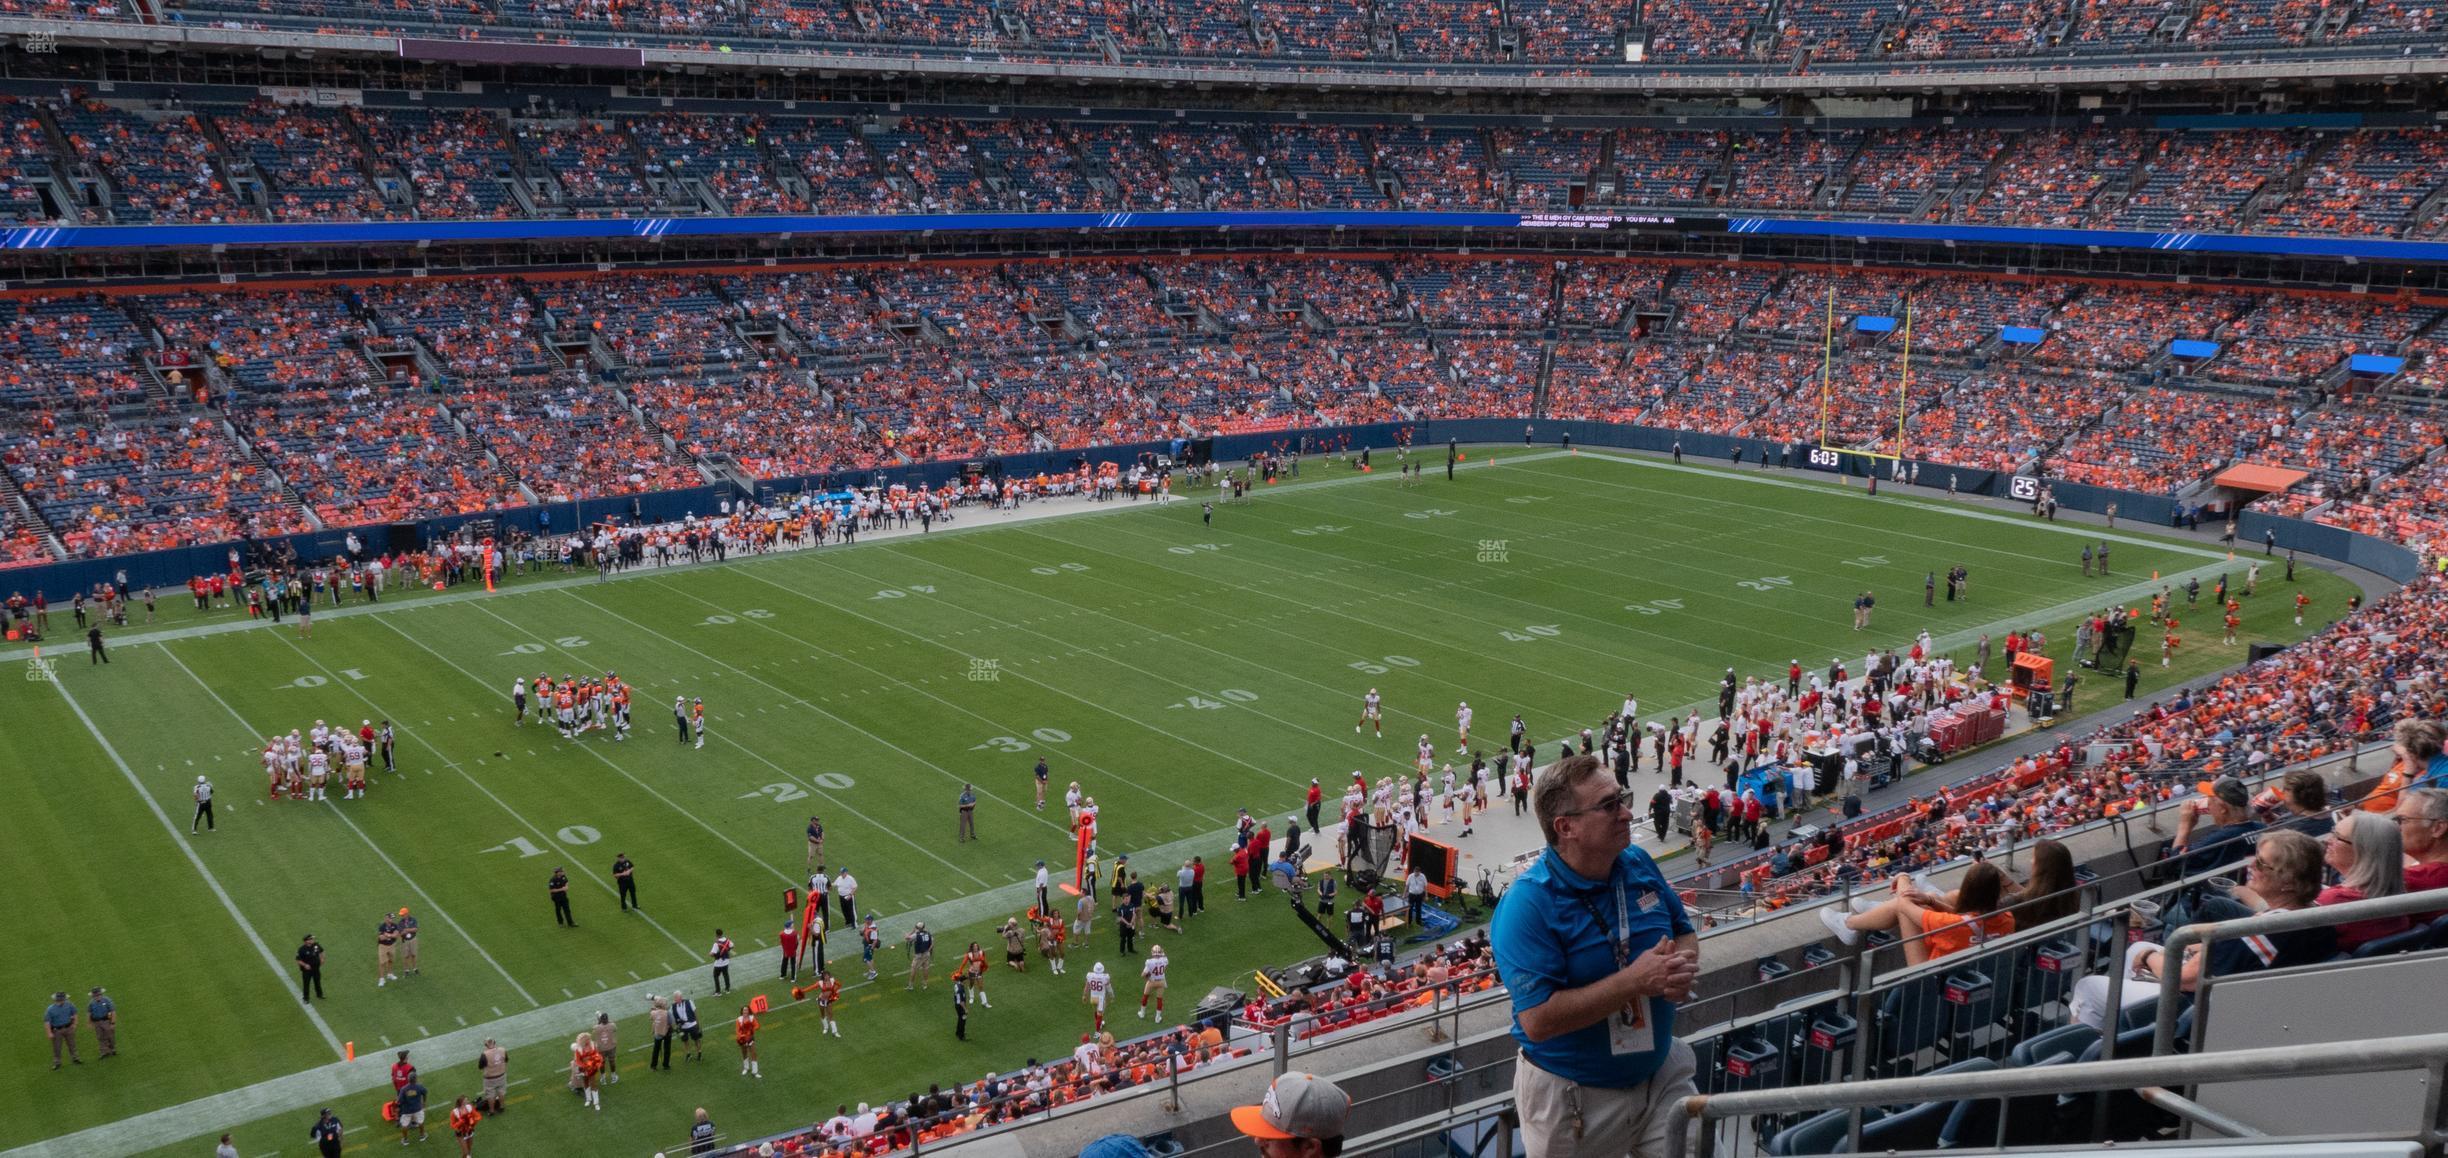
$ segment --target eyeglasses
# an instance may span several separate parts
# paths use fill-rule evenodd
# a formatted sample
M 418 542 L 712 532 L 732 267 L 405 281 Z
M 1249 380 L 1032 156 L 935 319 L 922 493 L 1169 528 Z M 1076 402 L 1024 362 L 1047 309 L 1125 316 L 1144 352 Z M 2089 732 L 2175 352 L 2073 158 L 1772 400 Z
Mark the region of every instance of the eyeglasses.
M 2400 814 L 2395 814 L 2390 818 L 2401 824 L 2410 821 L 2429 823 L 2442 823 L 2444 819 L 2421 816 L 2411 816 Z
M 1628 790 L 1618 793 L 1609 795 L 1597 803 L 1583 808 L 1559 814 L 1558 819 L 1594 812 L 1618 809 L 1628 812 L 1632 810 L 1635 794 Z

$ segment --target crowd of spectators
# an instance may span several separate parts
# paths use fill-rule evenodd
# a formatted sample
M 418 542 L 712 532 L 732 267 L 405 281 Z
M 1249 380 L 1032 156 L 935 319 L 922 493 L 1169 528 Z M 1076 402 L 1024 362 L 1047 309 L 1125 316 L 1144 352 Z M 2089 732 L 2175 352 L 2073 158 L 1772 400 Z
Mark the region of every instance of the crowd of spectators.
M 1225 330 L 1242 330 L 1275 324 L 1272 314 L 1285 308 L 1280 304 L 1270 306 L 1264 275 L 1259 264 L 1235 261 L 1161 264 L 1151 269 L 1166 298 L 1204 309 Z
M 15 412 L 0 422 L 0 458 L 35 511 L 73 556 L 101 556 L 226 541 L 249 535 L 289 533 L 306 529 L 306 521 L 272 474 L 247 457 L 226 432 L 220 414 L 122 418 L 100 413 Z
M 448 374 L 463 376 L 533 373 L 552 365 L 556 357 L 539 345 L 534 302 L 520 285 L 505 278 L 449 278 L 409 282 L 371 282 L 350 290 L 357 305 L 373 314 L 383 335 L 394 339 L 412 338 L 430 349 Z
M 75 154 L 56 158 L 38 117 L 21 117 L 14 144 L 0 140 L 0 214 L 44 214 L 35 185 L 80 158 L 109 174 L 110 211 L 118 221 L 506 217 L 525 211 L 512 189 L 533 173 L 546 177 L 538 213 L 875 213 L 1401 207 L 1441 211 L 1554 210 L 1584 205 L 1700 205 L 2017 225 L 2412 235 L 2434 224 L 2411 219 L 2438 188 L 2448 134 L 2430 129 L 2356 130 L 2317 154 L 2304 131 L 2081 129 L 1686 130 L 1282 123 L 1276 125 L 1087 123 L 1032 117 L 905 116 L 875 123 L 793 115 L 659 112 L 587 117 L 551 110 L 513 115 L 473 108 L 319 109 L 259 104 L 210 114 L 226 150 L 186 112 L 127 108 L 86 100 L 51 110 Z M 263 173 L 271 203 L 259 208 L 224 187 L 225 168 Z M 2249 223 L 2238 219 L 2248 198 L 2267 183 L 2273 191 Z M 373 181 L 395 173 L 406 189 L 386 202 Z
M 581 216 L 598 216 L 619 213 L 651 213 L 661 202 L 645 181 L 634 149 L 615 121 L 590 118 L 550 119 L 521 118 L 515 121 L 518 145 L 533 154 L 557 180 L 561 194 L 560 205 Z
M 1872 132 L 1842 177 L 1844 189 L 1836 208 L 1900 218 L 1915 213 L 1925 200 L 1937 194 L 1962 187 L 1983 172 L 2009 142 L 2007 134 L 1989 130 L 1951 130 L 1916 128 Z
M 2448 172 L 2448 138 L 2418 130 L 2369 130 L 2346 134 L 2300 172 L 2301 184 L 2256 219 L 2256 228 L 2285 233 L 2396 236 L 2421 223 L 2413 221 L 2414 211 L 2442 185 L 2442 172 Z
M 1397 267 L 1395 276 L 1417 307 L 1422 319 L 1435 328 L 1496 329 L 1542 329 L 1551 321 L 1554 299 L 1552 266 L 1543 262 L 1451 262 L 1430 258 L 1408 258 Z
M 142 404 L 148 395 L 135 367 L 146 344 L 138 325 L 109 298 L 93 297 L 0 300 L 0 407 L 62 406 L 93 408 Z
M 1403 126 L 1382 128 L 1375 135 L 1375 166 L 1396 176 L 1402 206 L 1412 209 L 1457 211 L 1498 209 L 1499 202 L 1489 176 L 1482 133 L 1475 129 L 1438 128 Z
M 379 220 L 402 215 L 378 194 L 367 178 L 368 162 L 340 110 L 257 102 L 237 111 L 214 116 L 213 122 L 224 143 L 266 182 L 271 217 L 278 221 Z
M 1724 201 L 1730 205 L 1801 210 L 1823 207 L 1824 193 L 1834 190 L 1862 137 L 1854 131 L 1812 131 L 1789 129 L 1773 134 L 1744 134 L 1734 140 L 1734 160 Z
M 637 379 L 630 392 L 650 423 L 672 437 L 680 452 L 702 461 L 732 461 L 756 478 L 780 478 L 832 472 L 873 465 L 856 457 L 857 441 L 849 422 L 833 399 L 797 374 L 751 367 L 728 377 L 702 379 L 670 375 Z
M 1093 333 L 1105 339 L 1148 337 L 1171 333 L 1175 326 L 1159 308 L 1146 276 L 1130 263 L 1111 261 L 1068 261 L 1056 263 L 1013 263 L 1004 267 L 1005 275 L 1019 291 L 1019 309 L 1025 314 L 1066 311 Z
M 2253 304 L 2247 296 L 2212 291 L 2152 290 L 2090 286 L 2054 314 L 2048 323 L 2049 334 L 2036 355 L 2041 362 L 2070 369 L 2133 369 L 2166 350 L 2169 340 L 2207 340 Z
M 768 123 L 766 142 L 777 159 L 795 166 L 810 188 L 806 206 L 811 212 L 837 214 L 885 214 L 909 212 L 912 207 L 904 192 L 884 180 L 884 168 L 877 156 L 846 121 L 781 119 Z
M 2081 130 L 2048 129 L 2022 132 L 2014 140 L 1980 196 L 1960 210 L 1960 220 L 1988 224 L 2060 227 L 2087 224 L 2094 201 L 2102 189 L 2125 178 L 2155 150 L 2160 140 L 2142 130 L 2089 128 Z
M 807 199 L 783 185 L 762 145 L 769 127 L 761 115 L 661 115 L 633 118 L 628 122 L 648 176 L 701 180 L 730 214 L 745 216 L 807 212 Z
M 2040 374 L 2018 364 L 2006 363 L 1971 373 L 1925 408 L 1913 412 L 1907 430 L 1905 457 L 1950 462 L 1981 469 L 2007 470 L 2028 462 L 2092 423 L 2124 397 L 2125 387 L 2105 374 Z
M 482 448 L 462 433 L 437 396 L 426 391 L 358 385 L 294 390 L 278 395 L 249 395 L 230 406 L 231 420 L 263 462 L 269 463 L 327 526 L 350 526 L 520 506 L 529 502 L 503 473 L 485 459 Z
M 1870 270 L 1410 256 L 976 262 L 746 273 L 433 278 L 318 287 L 0 301 L 0 408 L 52 413 L 54 446 L 107 442 L 119 457 L 40 452 L 21 420 L 15 458 L 35 514 L 0 533 L 16 552 L 40 552 L 48 531 L 73 553 L 300 522 L 307 512 L 336 525 L 488 509 L 518 502 L 698 485 L 699 465 L 731 460 L 759 477 L 1278 427 L 1471 415 L 1604 419 L 1781 441 L 1833 441 L 1996 470 L 2040 460 L 2069 480 L 2165 493 L 2248 457 L 2297 465 L 2316 477 L 2269 508 L 2402 537 L 2438 524 L 2439 481 L 2438 312 L 2395 299 L 2373 301 Z M 2304 379 L 2357 350 L 2401 352 L 2411 365 L 2385 399 L 2312 390 Z M 1857 320 L 1911 311 L 1910 378 L 1902 332 L 1864 333 Z M 2206 363 L 2164 357 L 2175 337 L 2224 340 Z M 211 392 L 146 379 L 182 364 Z M 164 478 L 163 462 L 195 463 L 202 489 Z M 1997 338 L 2007 325 L 2044 331 L 2038 347 Z M 163 418 L 217 413 L 227 422 L 169 426 Z M 1822 351 L 1832 290 L 1838 342 Z
M 240 389 L 271 393 L 298 386 L 375 382 L 384 376 L 362 349 L 374 332 L 368 320 L 355 312 L 339 294 L 323 290 L 241 290 L 226 292 L 186 292 L 145 297 L 138 303 L 167 343 L 193 353 L 231 376 Z
M 1121 207 L 1119 198 L 1110 196 L 1091 182 L 1080 161 L 1054 123 L 1040 120 L 1014 119 L 988 122 L 968 122 L 962 127 L 981 155 L 999 165 L 1014 198 L 1011 208 L 1027 211 L 1102 211 Z
M 412 8 L 390 0 L 179 0 L 170 18 L 219 26 L 508 38 L 519 41 L 730 48 L 777 41 L 824 45 L 827 50 L 907 56 L 915 49 L 1027 62 L 1097 58 L 1108 42 L 1127 59 L 1162 65 L 1177 57 L 1513 63 L 1544 73 L 1621 62 L 1626 10 L 1585 0 L 1532 0 L 1499 5 L 1489 0 L 1281 0 L 1169 0 L 1138 7 L 1125 0 L 1016 0 L 1005 10 L 1018 24 L 1001 25 L 994 7 L 925 0 L 781 0 L 765 4 L 702 5 L 663 0 L 458 0 Z M 1817 60 L 2000 59 L 2061 52 L 2151 52 L 2179 38 L 2161 35 L 2165 17 L 2190 15 L 2179 44 L 2194 51 L 2286 48 L 2310 44 L 2335 9 L 2311 0 L 2222 0 L 2196 11 L 2166 0 L 2133 5 L 2043 0 L 1994 11 L 1947 0 L 1824 0 L 1778 9 L 1779 28 L 1763 27 L 1768 5 L 1713 1 L 1645 11 L 1643 25 L 1655 32 L 1647 59 L 1665 64 L 1777 59 L 1771 54 L 1814 45 Z M 2320 34 L 2325 41 L 2418 42 L 2441 24 L 2436 7 L 2413 0 L 2385 0 L 2353 11 L 2342 28 Z M 138 8 L 121 0 L 0 0 L 0 13 L 103 20 L 138 18 Z M 2049 41 L 2042 32 L 2070 20 L 2076 33 L 2065 46 Z M 1494 33 L 1507 26 L 1520 33 L 1519 55 L 1507 52 Z M 1149 20 L 1163 24 L 1163 43 L 1149 33 Z
M 2283 297 L 2269 297 L 2258 301 L 2251 311 L 2229 325 L 2221 353 L 2203 371 L 2207 377 L 2230 381 L 2307 382 L 2354 354 L 2385 353 L 2442 317 L 2442 310 L 2410 307 L 2405 303 Z
M 55 111 L 55 118 L 76 159 L 93 165 L 105 175 L 111 186 L 110 213 L 119 224 L 218 222 L 262 220 L 262 211 L 240 200 L 227 183 L 215 148 L 194 116 L 182 110 L 139 112 L 87 97 Z
M 659 438 L 648 431 L 622 392 L 594 384 L 574 372 L 540 376 L 496 379 L 479 384 L 462 384 L 453 390 L 449 403 L 467 432 L 491 451 L 503 477 L 523 483 L 541 502 L 556 503 L 614 495 L 702 486 L 705 478 L 690 461 L 673 455 Z
M 2284 434 L 2297 416 L 2287 404 L 2257 397 L 2152 387 L 2129 390 L 2115 410 L 2068 442 L 2053 463 L 2058 475 L 2079 483 L 2157 494 L 2168 494 L 2264 446 Z
M 2246 130 L 2213 134 L 2183 133 L 2149 156 L 2139 186 L 2101 223 L 2111 228 L 2233 232 L 2245 202 L 2266 183 L 2293 171 L 2304 155 L 2306 139 L 2301 133 L 2275 130 Z
M 1557 319 L 1564 326 L 1608 330 L 1625 324 L 1628 315 L 1663 310 L 1667 271 L 1654 265 L 1577 260 L 1559 263 Z
M 532 291 L 551 318 L 556 339 L 601 340 L 626 364 L 661 366 L 732 362 L 746 356 L 745 344 L 730 324 L 740 315 L 738 307 L 720 300 L 701 279 L 638 274 L 627 274 L 533 282 Z
M 737 305 L 746 319 L 777 322 L 792 328 L 807 344 L 823 355 L 847 356 L 886 349 L 894 340 L 880 320 L 877 299 L 856 274 L 848 271 L 811 271 L 764 275 L 732 275 L 716 280 L 717 292 Z
M 502 218 L 517 215 L 518 207 L 504 185 L 516 177 L 515 165 L 501 130 L 500 115 L 487 110 L 399 108 L 382 110 L 358 110 L 356 115 L 379 157 L 406 174 L 415 198 L 417 216 L 427 219 Z

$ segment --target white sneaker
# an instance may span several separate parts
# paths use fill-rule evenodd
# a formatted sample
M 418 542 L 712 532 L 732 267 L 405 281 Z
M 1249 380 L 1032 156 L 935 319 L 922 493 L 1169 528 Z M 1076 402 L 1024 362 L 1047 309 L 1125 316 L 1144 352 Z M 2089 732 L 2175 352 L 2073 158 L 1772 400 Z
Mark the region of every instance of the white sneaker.
M 1865 914 L 1877 908 L 1882 902 L 1866 896 L 1854 897 L 1847 903 L 1852 912 Z
M 1858 944 L 1862 936 L 1861 932 L 1846 926 L 1841 910 L 1835 907 L 1823 907 L 1820 911 L 1820 919 L 1840 941 L 1849 948 Z

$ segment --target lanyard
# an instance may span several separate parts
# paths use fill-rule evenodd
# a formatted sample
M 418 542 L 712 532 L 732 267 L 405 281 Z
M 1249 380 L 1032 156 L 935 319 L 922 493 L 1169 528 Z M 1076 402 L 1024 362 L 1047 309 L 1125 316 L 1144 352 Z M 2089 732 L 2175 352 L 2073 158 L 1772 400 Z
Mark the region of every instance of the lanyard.
M 1619 879 L 1613 882 L 1613 892 L 1617 917 L 1613 931 L 1607 934 L 1618 968 L 1628 967 L 1633 959 L 1630 950 L 1629 906 L 1624 883 Z M 1575 899 L 1591 916 L 1603 932 L 1607 932 L 1607 923 L 1600 908 L 1585 894 L 1575 893 Z

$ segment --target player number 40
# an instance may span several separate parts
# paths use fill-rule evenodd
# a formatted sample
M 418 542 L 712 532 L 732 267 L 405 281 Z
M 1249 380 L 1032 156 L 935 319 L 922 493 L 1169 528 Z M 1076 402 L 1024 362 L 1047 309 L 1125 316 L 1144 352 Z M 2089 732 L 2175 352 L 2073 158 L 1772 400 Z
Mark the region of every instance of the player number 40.
M 1396 655 L 1382 656 L 1379 661 L 1355 661 L 1346 666 L 1353 670 L 1372 675 L 1386 674 L 1391 668 L 1398 667 L 1408 668 L 1420 666 L 1421 661 L 1412 657 Z

